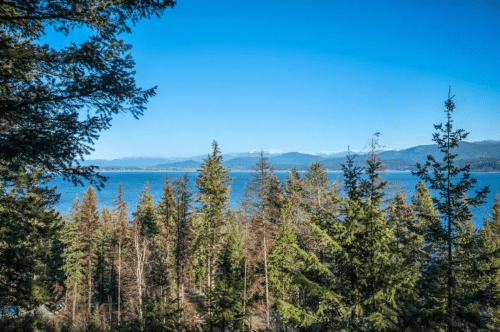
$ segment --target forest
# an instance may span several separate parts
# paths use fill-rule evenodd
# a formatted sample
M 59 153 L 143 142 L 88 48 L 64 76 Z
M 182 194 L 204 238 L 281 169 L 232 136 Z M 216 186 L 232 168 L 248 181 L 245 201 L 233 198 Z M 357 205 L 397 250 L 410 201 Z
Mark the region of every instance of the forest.
M 4 258 L 7 249 L 11 259 L 2 261 L 1 327 L 7 331 L 379 331 L 492 331 L 500 329 L 499 293 L 500 241 L 500 197 L 496 194 L 495 202 L 481 229 L 474 228 L 470 207 L 481 204 L 489 188 L 478 189 L 474 198 L 466 194 L 475 185 L 467 167 L 454 167 L 452 150 L 467 134 L 460 130 L 452 131 L 451 113 L 454 107 L 451 97 L 445 102 L 449 117 L 445 127 L 439 125 L 434 139 L 446 154 L 442 164 L 430 156 L 427 164 L 419 165 L 415 175 L 421 178 L 409 203 L 401 193 L 389 194 L 382 174 L 383 166 L 375 151 L 378 144 L 378 132 L 370 140 L 372 149 L 362 168 L 354 165 L 355 156 L 348 155 L 343 167 L 344 183 L 329 182 L 321 163 L 313 163 L 304 175 L 293 169 L 281 184 L 263 155 L 255 166 L 251 182 L 245 189 L 245 198 L 237 209 L 229 209 L 230 177 L 222 159 L 217 142 L 212 143 L 212 151 L 202 163 L 195 185 L 200 193 L 190 193 L 188 174 L 174 179 L 165 178 L 161 202 L 154 204 L 146 183 L 130 220 L 121 185 L 112 208 L 99 207 L 94 188 L 90 185 L 82 198 L 75 198 L 71 214 L 62 216 L 50 209 L 49 190 L 40 188 L 31 178 L 26 203 L 38 206 L 38 217 L 27 220 L 24 226 L 17 220 L 15 229 L 2 228 Z M 7 196 L 20 192 L 19 185 L 10 187 Z M 425 183 L 441 194 L 432 198 Z M 16 233 L 16 245 L 8 245 Z
M 200 166 L 195 184 L 190 184 L 187 175 L 172 179 L 165 177 L 162 199 L 156 205 L 146 183 L 136 206 L 127 206 L 121 185 L 112 207 L 100 207 L 95 191 L 104 189 L 106 179 L 95 166 L 86 166 L 78 162 L 91 153 L 101 131 L 109 129 L 115 116 L 127 113 L 138 119 L 145 111 L 148 100 L 156 95 L 156 87 L 143 89 L 136 84 L 130 45 L 119 36 L 129 33 L 139 20 L 160 16 L 177 2 L 168 0 L 85 1 L 81 0 L 38 1 L 13 0 L 0 3 L 0 331 L 94 332 L 115 331 L 284 331 L 500 331 L 500 198 L 498 194 L 481 228 L 473 226 L 471 208 L 483 204 L 489 188 L 477 188 L 468 164 L 457 163 L 455 150 L 469 133 L 453 127 L 454 98 L 450 91 L 444 105 L 445 122 L 434 126 L 433 140 L 445 157 L 437 159 L 430 154 L 424 164 L 416 163 L 413 174 L 420 179 L 409 202 L 402 193 L 392 193 L 383 177 L 384 165 L 377 154 L 379 133 L 372 134 L 370 152 L 361 159 L 349 152 L 341 166 L 344 175 L 342 183 L 329 182 L 324 166 L 313 162 L 304 174 L 292 169 L 281 183 L 263 153 L 254 167 L 250 184 L 245 189 L 243 202 L 236 208 L 229 207 L 230 177 L 217 142 L 212 142 L 212 151 Z M 61 215 L 54 207 L 60 196 L 49 182 L 57 176 L 78 185 L 90 184 L 83 197 L 76 197 L 70 215 Z M 49 30 L 67 36 L 74 29 L 88 29 L 91 33 L 87 40 L 56 49 L 39 41 Z

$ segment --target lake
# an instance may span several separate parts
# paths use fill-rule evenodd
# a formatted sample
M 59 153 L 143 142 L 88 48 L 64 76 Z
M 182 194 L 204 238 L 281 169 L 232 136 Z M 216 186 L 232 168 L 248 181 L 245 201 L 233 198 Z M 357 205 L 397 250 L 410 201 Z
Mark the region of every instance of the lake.
M 124 186 L 124 197 L 128 205 L 130 215 L 136 205 L 140 194 L 147 180 L 150 185 L 150 192 L 157 203 L 161 198 L 164 179 L 167 173 L 171 181 L 176 177 L 181 176 L 184 172 L 103 172 L 102 174 L 110 177 L 102 191 L 96 191 L 99 205 L 111 207 L 117 191 L 119 182 Z M 474 224 L 479 228 L 482 224 L 484 219 L 491 210 L 496 190 L 500 192 L 500 173 L 470 173 L 477 181 L 476 188 L 481 188 L 489 184 L 491 191 L 487 198 L 487 203 L 477 208 L 472 209 L 474 216 Z M 72 183 L 66 182 L 58 178 L 51 182 L 52 186 L 57 186 L 57 192 L 61 194 L 60 202 L 55 206 L 62 213 L 69 213 L 71 205 L 77 194 L 82 198 L 87 187 L 75 187 Z M 390 172 L 382 175 L 385 179 L 391 183 L 391 191 L 402 191 L 409 200 L 413 194 L 414 189 L 419 179 L 408 172 Z M 230 172 L 232 178 L 230 199 L 232 207 L 236 207 L 242 198 L 242 192 L 245 185 L 251 177 L 251 172 Z M 342 172 L 328 172 L 329 181 L 341 181 L 343 177 Z M 196 171 L 189 174 L 191 188 L 195 192 L 194 184 L 197 175 Z M 281 181 L 287 177 L 287 172 L 275 172 Z

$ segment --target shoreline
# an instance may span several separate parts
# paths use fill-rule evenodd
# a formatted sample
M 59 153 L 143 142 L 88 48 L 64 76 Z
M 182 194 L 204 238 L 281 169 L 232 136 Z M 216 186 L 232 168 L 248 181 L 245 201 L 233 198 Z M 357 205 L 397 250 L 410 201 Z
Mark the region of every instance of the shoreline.
M 139 172 L 144 173 L 148 172 L 153 173 L 180 173 L 184 172 L 193 173 L 198 173 L 198 169 L 194 168 L 190 168 L 188 169 L 167 169 L 163 170 L 149 169 L 134 169 L 126 170 L 128 169 L 112 170 L 101 170 L 97 169 L 96 172 L 101 173 L 126 173 Z M 248 170 L 243 169 L 230 169 L 230 172 L 235 173 L 251 173 L 255 171 L 251 169 Z M 413 171 L 407 170 L 385 170 L 380 173 L 410 173 Z M 483 172 L 479 171 L 470 171 L 470 173 L 498 174 L 500 171 L 487 171 Z M 286 173 L 292 170 L 274 170 L 274 173 Z M 343 171 L 339 170 L 334 171 L 330 170 L 324 170 L 328 173 L 342 173 Z M 299 173 L 306 173 L 308 170 L 300 170 Z

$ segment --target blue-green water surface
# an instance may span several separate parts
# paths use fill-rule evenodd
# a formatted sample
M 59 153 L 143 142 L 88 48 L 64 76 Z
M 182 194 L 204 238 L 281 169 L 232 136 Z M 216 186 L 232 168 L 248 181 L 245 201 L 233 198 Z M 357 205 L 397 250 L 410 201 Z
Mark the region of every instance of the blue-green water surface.
M 124 197 L 128 204 L 130 215 L 136 205 L 140 194 L 147 180 L 150 185 L 150 193 L 154 195 L 155 202 L 160 201 L 165 175 L 167 174 L 171 180 L 183 174 L 183 172 L 107 172 L 102 174 L 109 177 L 104 189 L 97 192 L 99 205 L 111 207 L 117 191 L 119 182 L 124 186 Z M 472 209 L 474 222 L 477 227 L 481 227 L 483 220 L 491 209 L 495 192 L 500 190 L 500 173 L 471 173 L 472 177 L 477 179 L 476 189 L 489 185 L 492 192 L 487 196 L 487 203 L 477 208 Z M 402 191 L 409 200 L 412 196 L 419 179 L 408 172 L 390 172 L 382 175 L 389 183 L 388 192 Z M 62 213 L 69 213 L 71 205 L 77 194 L 82 197 L 87 187 L 76 187 L 72 184 L 57 178 L 50 183 L 57 187 L 57 192 L 61 194 L 60 200 L 56 207 Z M 243 188 L 252 176 L 250 172 L 231 172 L 230 175 L 233 179 L 231 183 L 231 206 L 236 208 L 241 200 Z M 342 182 L 342 172 L 329 172 L 328 176 L 330 181 Z M 188 173 L 192 191 L 196 194 L 195 182 L 197 175 L 196 171 Z M 287 172 L 275 172 L 281 181 L 287 177 Z

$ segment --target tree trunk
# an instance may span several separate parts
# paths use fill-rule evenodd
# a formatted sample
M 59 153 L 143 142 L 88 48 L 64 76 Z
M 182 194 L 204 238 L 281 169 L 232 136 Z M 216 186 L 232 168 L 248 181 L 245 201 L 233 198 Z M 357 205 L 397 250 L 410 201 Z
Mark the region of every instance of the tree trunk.
M 108 302 L 109 318 L 109 326 L 111 329 L 112 319 L 112 296 L 110 295 L 108 295 Z
M 264 256 L 264 263 L 265 283 L 266 303 L 266 327 L 269 328 L 270 324 L 270 306 L 269 295 L 268 278 L 267 257 L 266 231 L 265 220 L 264 222 L 264 237 L 263 235 L 264 240 L 263 244 Z
M 118 300 L 117 298 L 118 304 L 117 302 L 118 308 L 118 324 L 120 327 L 121 321 L 121 240 L 118 247 L 118 293 Z
M 76 309 L 77 291 L 77 285 L 75 282 L 74 286 L 73 295 L 73 299 L 72 316 L 72 323 L 75 324 L 76 314 Z
M 211 293 L 212 289 L 211 284 L 211 259 L 209 256 L 207 259 L 207 277 L 208 297 L 207 295 L 208 308 L 209 326 L 210 332 L 212 332 L 212 310 Z
M 88 275 L 88 316 L 91 317 L 91 313 L 92 293 L 92 262 L 91 258 L 92 256 L 92 252 L 91 250 L 90 255 L 88 265 L 89 270 Z

